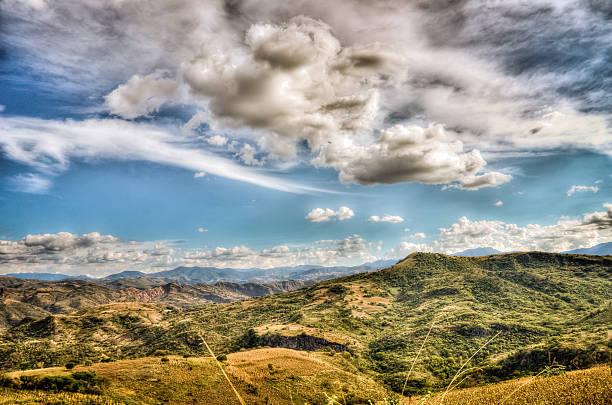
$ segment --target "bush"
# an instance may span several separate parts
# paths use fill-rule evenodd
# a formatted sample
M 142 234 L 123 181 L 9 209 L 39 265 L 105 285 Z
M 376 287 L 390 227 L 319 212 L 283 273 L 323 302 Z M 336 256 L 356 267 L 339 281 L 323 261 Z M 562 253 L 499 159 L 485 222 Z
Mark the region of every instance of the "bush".
M 226 361 L 227 359 L 227 355 L 225 354 L 221 354 L 216 357 L 218 361 Z
M 77 364 L 73 362 L 69 362 L 65 364 L 65 368 L 69 370 L 73 369 L 76 365 Z
M 89 394 L 101 394 L 101 384 L 103 380 L 94 373 L 81 371 L 82 372 L 76 372 L 66 376 L 45 376 L 43 377 L 22 375 L 18 380 L 4 377 L 0 378 L 0 385 L 10 388 L 32 390 L 40 390 L 56 392 L 64 391 L 65 392 L 75 392 Z
M 169 363 L 169 358 L 167 357 L 162 357 L 161 360 L 162 363 Z

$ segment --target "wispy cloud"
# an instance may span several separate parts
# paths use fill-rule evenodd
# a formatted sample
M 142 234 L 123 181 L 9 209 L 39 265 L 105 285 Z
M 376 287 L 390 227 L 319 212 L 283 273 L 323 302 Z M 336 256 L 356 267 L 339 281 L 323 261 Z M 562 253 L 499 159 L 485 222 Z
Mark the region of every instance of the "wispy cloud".
M 597 193 L 600 189 L 596 186 L 573 185 L 572 185 L 570 189 L 566 192 L 567 196 L 569 197 L 576 193 L 581 193 L 590 192 Z
M 38 174 L 30 173 L 20 174 L 13 177 L 9 178 L 9 186 L 15 191 L 33 194 L 47 194 L 52 186 L 52 181 L 47 177 Z
M 400 216 L 389 215 L 385 215 L 382 217 L 374 215 L 375 216 L 370 216 L 368 220 L 370 222 L 381 222 L 396 223 L 400 223 L 404 222 L 404 219 Z
M 198 172 L 204 172 L 223 177 L 281 191 L 295 193 L 325 192 L 326 190 L 311 187 L 269 176 L 258 171 L 241 166 L 231 160 L 218 156 L 196 146 L 188 136 L 181 135 L 180 130 L 114 119 L 64 120 L 48 120 L 32 118 L 0 118 L 0 146 L 8 158 L 30 166 L 48 174 L 60 173 L 68 168 L 72 159 L 86 159 L 99 158 L 115 160 L 142 160 L 179 167 Z M 39 177 L 33 177 L 30 181 L 33 186 Z

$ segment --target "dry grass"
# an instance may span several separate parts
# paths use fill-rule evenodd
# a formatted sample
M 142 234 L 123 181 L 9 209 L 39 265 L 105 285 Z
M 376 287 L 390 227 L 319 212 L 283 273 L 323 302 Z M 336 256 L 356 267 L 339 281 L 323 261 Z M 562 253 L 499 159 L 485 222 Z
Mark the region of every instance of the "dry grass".
M 307 352 L 278 348 L 268 348 L 230 354 L 222 367 L 246 404 L 301 404 L 324 403 L 325 395 L 340 397 L 344 395 L 348 397 L 358 395 L 363 398 L 377 400 L 387 396 L 386 390 L 369 377 L 359 375 L 358 371 L 339 355 L 331 357 L 327 354 Z M 239 401 L 220 371 L 214 359 L 209 357 L 187 358 L 168 356 L 169 360 L 166 364 L 159 358 L 154 357 L 95 364 L 91 366 L 77 366 L 72 371 L 92 371 L 105 380 L 104 398 L 123 404 L 207 404 L 240 405 Z M 54 375 L 67 373 L 64 368 L 58 367 L 12 373 L 13 378 L 22 375 Z M 25 399 L 18 403 L 37 403 L 25 400 L 32 397 L 32 392 L 10 390 L 13 399 L 21 396 Z M 44 393 L 47 399 L 41 403 L 53 403 L 54 394 Z M 65 400 L 68 404 L 85 402 Z M 14 402 L 0 402 L 6 404 Z
M 0 405 L 27 404 L 54 404 L 77 405 L 83 404 L 94 405 L 114 405 L 119 403 L 116 401 L 96 395 L 92 395 L 73 393 L 54 393 L 38 391 L 14 390 L 0 387 Z
M 462 389 L 451 391 L 446 395 L 444 402 L 453 405 L 498 405 L 502 404 L 507 405 L 612 405 L 612 374 L 609 366 L 601 366 L 585 370 L 574 371 L 551 377 L 523 378 L 481 387 Z M 406 400 L 405 404 L 439 405 L 443 393 L 428 397 L 415 398 L 410 401 Z

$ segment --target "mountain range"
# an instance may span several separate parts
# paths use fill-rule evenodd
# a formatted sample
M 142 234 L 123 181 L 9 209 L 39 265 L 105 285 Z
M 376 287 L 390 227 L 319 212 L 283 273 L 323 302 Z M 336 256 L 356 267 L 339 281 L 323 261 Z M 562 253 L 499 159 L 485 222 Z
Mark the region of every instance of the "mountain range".
M 330 267 L 305 265 L 290 267 L 280 267 L 268 269 L 252 268 L 247 269 L 204 267 L 178 267 L 174 269 L 151 273 L 146 273 L 138 271 L 126 271 L 114 274 L 101 278 L 93 278 L 85 276 L 72 276 L 54 273 L 15 273 L 0 275 L 13 278 L 52 281 L 71 279 L 81 279 L 106 283 L 121 280 L 132 280 L 124 283 L 131 285 L 146 283 L 150 286 L 171 283 L 190 285 L 201 284 L 212 284 L 220 282 L 243 283 L 269 283 L 288 280 L 305 281 L 319 281 L 364 272 L 373 271 L 393 265 L 398 260 L 379 260 L 374 262 L 370 262 L 355 266 L 334 266 Z M 139 282 L 134 280 L 144 279 Z
M 45 316 L 30 316 L 8 326 L 0 335 L 0 370 L 35 368 L 41 362 L 48 366 L 141 358 L 163 353 L 184 356 L 208 356 L 204 339 L 214 352 L 224 355 L 266 346 L 306 351 L 324 350 L 334 356 L 335 367 L 364 374 L 400 393 L 411 363 L 426 338 L 425 348 L 406 386 L 407 392 L 417 394 L 444 388 L 466 358 L 480 348 L 463 385 L 481 384 L 536 373 L 553 363 L 570 369 L 583 368 L 611 360 L 607 345 L 607 335 L 612 315 L 612 257 L 524 252 L 478 257 L 458 257 L 427 253 L 415 253 L 389 268 L 319 282 L 296 290 L 235 301 L 201 305 L 201 301 L 182 301 L 184 305 L 172 305 L 152 297 L 134 303 L 134 297 L 142 292 L 129 290 L 135 295 L 115 302 L 108 285 L 79 280 L 31 285 L 29 281 L 6 279 L 15 284 L 4 285 L 6 307 L 21 302 L 51 312 Z M 265 374 L 270 378 L 251 390 L 267 390 L 274 382 L 274 365 Z M 181 286 L 195 289 L 203 296 L 215 288 L 227 289 L 227 284 L 214 286 Z M 93 301 L 71 313 L 51 313 L 56 308 L 73 309 L 73 303 Z M 245 284 L 231 284 L 232 288 L 245 295 Z M 100 297 L 100 305 L 92 305 L 95 297 Z M 181 287 L 171 283 L 169 290 Z M 223 301 L 233 301 L 222 295 Z

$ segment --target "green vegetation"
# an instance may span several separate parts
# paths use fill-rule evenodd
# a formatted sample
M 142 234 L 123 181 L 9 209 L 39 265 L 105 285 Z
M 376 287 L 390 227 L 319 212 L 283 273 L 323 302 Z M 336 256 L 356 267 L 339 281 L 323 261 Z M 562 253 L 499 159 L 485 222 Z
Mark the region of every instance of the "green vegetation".
M 102 379 L 98 377 L 95 373 L 87 371 L 80 371 L 65 375 L 58 375 L 36 376 L 22 375 L 17 379 L 12 378 L 5 376 L 0 376 L 0 386 L 7 388 L 30 390 L 37 390 L 57 392 L 74 392 L 88 394 L 100 394 Z
M 389 269 L 331 280 L 291 292 L 237 302 L 174 309 L 151 303 L 128 303 L 105 305 L 67 315 L 55 315 L 39 320 L 27 320 L 7 330 L 0 339 L 0 367 L 6 370 L 35 368 L 42 361 L 46 366 L 142 358 L 163 350 L 168 354 L 184 356 L 208 356 L 202 338 L 221 356 L 260 346 L 285 347 L 301 350 L 326 350 L 325 358 L 343 362 L 343 368 L 372 379 L 382 386 L 401 393 L 407 373 L 432 323 L 431 333 L 406 385 L 406 393 L 413 396 L 444 389 L 475 350 L 497 333 L 502 332 L 471 360 L 459 388 L 536 374 L 546 367 L 561 365 L 568 370 L 582 369 L 611 361 L 607 336 L 612 320 L 612 257 L 549 254 L 533 252 L 470 258 L 416 253 Z

